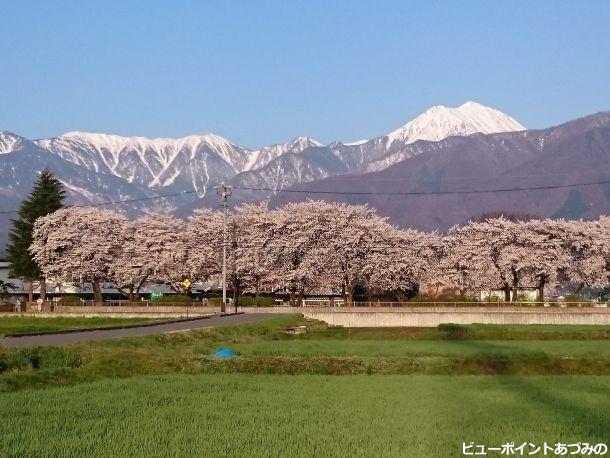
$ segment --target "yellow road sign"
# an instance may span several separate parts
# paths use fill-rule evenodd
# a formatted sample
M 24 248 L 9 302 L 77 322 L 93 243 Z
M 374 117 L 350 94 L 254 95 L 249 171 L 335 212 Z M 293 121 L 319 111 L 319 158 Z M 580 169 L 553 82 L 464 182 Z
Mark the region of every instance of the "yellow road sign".
M 182 281 L 182 285 L 183 285 L 185 289 L 188 289 L 192 284 L 191 280 L 187 279 L 185 279 Z

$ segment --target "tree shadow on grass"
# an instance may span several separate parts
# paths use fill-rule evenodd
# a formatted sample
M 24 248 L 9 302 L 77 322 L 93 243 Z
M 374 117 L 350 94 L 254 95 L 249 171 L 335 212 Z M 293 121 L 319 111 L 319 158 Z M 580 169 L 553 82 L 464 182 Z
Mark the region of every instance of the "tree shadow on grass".
M 537 384 L 531 382 L 527 376 L 499 376 L 497 378 L 500 385 L 523 396 L 529 404 L 538 404 L 554 412 L 558 418 L 568 419 L 566 423 L 579 426 L 580 431 L 570 432 L 570 435 L 583 434 L 578 440 L 583 441 L 608 443 L 610 436 L 610 419 L 587 407 L 576 403 L 563 397 L 553 395 L 550 391 L 545 389 Z M 592 386 L 596 391 L 607 392 L 607 387 L 594 382 L 594 376 L 577 376 L 579 381 L 580 389 L 588 391 Z M 565 376 L 571 378 L 565 382 L 574 381 L 570 376 Z M 537 376 L 536 380 L 541 380 Z M 603 411 L 602 406 L 599 411 Z

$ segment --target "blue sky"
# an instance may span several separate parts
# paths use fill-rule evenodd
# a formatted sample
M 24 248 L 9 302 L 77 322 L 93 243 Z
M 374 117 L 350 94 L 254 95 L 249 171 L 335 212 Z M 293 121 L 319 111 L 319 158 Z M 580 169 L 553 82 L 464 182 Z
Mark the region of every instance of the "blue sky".
M 365 1 L 134 1 L 0 1 L 0 128 L 32 138 L 52 136 L 71 130 L 110 132 L 124 135 L 179 136 L 212 131 L 248 148 L 285 141 L 298 135 L 308 135 L 323 141 L 368 139 L 391 131 L 433 104 L 458 105 L 470 99 L 501 109 L 529 127 L 545 127 L 587 114 L 610 109 L 610 2 L 606 1 Z

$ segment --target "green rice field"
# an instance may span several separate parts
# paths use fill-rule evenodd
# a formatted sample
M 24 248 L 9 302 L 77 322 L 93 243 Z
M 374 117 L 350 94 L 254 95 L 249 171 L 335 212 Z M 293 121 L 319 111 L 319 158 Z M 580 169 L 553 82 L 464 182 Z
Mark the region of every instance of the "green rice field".
M 0 449 L 9 457 L 38 456 L 241 456 L 279 456 L 446 457 L 461 456 L 461 443 L 470 441 L 495 447 L 508 441 L 523 442 L 607 442 L 610 429 L 610 377 L 413 376 L 275 376 L 232 374 L 228 375 L 175 375 L 106 380 L 64 388 L 3 394 L 0 415 Z
M 498 447 L 507 442 L 524 443 L 590 442 L 610 444 L 610 326 L 539 326 L 447 325 L 426 329 L 349 329 L 332 327 L 291 314 L 245 325 L 83 343 L 60 347 L 0 349 L 0 456 L 17 457 L 229 456 L 462 457 L 462 442 Z M 239 356 L 223 360 L 210 357 L 218 348 L 231 348 Z M 294 325 L 306 325 L 310 332 L 296 336 L 287 332 Z

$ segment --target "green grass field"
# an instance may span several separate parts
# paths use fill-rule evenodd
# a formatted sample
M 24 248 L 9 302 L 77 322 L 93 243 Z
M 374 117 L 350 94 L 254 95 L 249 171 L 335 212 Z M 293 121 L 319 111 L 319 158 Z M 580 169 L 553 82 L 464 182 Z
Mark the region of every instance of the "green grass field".
M 0 350 L 0 456 L 379 456 L 442 457 L 461 456 L 462 441 L 497 447 L 506 442 L 610 442 L 610 326 L 535 326 L 447 325 L 432 329 L 337 329 L 292 314 L 247 325 L 83 343 L 64 347 Z M 235 350 L 239 357 L 223 360 L 208 357 L 223 346 Z M 306 324 L 311 332 L 301 335 L 291 335 L 284 331 L 294 324 Z
M 18 333 L 40 332 L 64 330 L 69 329 L 78 329 L 94 327 L 109 327 L 133 324 L 152 321 L 152 320 L 144 318 L 117 318 L 95 317 L 54 317 L 50 318 L 46 317 L 26 316 L 4 316 L 0 318 L 0 336 Z
M 487 355 L 512 356 L 517 355 L 541 355 L 571 357 L 591 356 L 600 357 L 610 357 L 610 342 L 602 340 L 552 341 L 547 340 L 543 341 L 534 340 L 524 341 L 507 340 L 503 341 L 459 340 L 402 341 L 398 340 L 333 340 L 325 339 L 317 340 L 309 339 L 307 340 L 279 341 L 267 341 L 245 344 L 236 344 L 231 347 L 241 356 L 357 356 L 380 357 L 403 356 L 464 356 Z
M 145 377 L 122 380 L 107 380 L 72 387 L 4 394 L 0 411 L 0 448 L 5 456 L 283 456 L 349 456 L 446 457 L 461 456 L 461 443 L 470 441 L 494 447 L 506 442 L 607 442 L 610 425 L 610 377 L 398 376 L 276 376 L 232 374 L 228 375 L 180 375 Z

